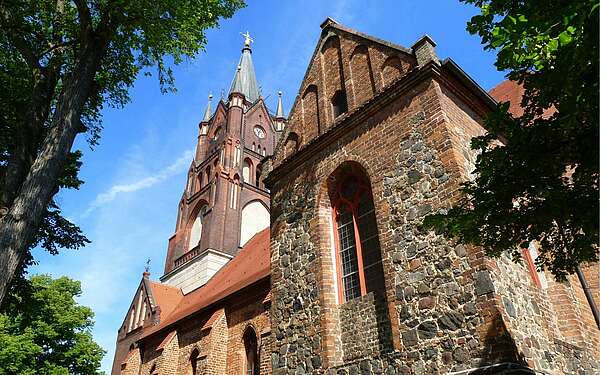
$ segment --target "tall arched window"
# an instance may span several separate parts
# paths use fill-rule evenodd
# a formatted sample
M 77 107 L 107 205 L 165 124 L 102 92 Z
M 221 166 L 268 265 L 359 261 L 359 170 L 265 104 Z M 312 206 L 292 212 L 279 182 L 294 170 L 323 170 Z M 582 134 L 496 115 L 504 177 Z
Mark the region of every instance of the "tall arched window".
M 189 244 L 188 248 L 190 250 L 199 245 L 201 239 L 202 231 L 202 224 L 203 216 L 206 211 L 206 206 L 204 206 L 199 210 L 190 230 L 189 239 Z
M 347 168 L 343 168 L 335 177 L 330 195 L 332 203 L 335 234 L 337 269 L 340 301 L 347 301 L 371 292 L 384 297 L 385 288 L 382 263 L 375 212 L 369 180 L 361 170 L 353 164 Z
M 256 333 L 253 329 L 249 327 L 245 332 L 243 338 L 246 356 L 245 375 L 259 375 L 259 368 L 260 370 L 258 355 L 258 346 Z
M 200 173 L 198 173 L 196 180 L 197 189 L 196 190 L 198 191 L 202 189 L 203 185 L 203 175 L 200 171 Z
M 242 174 L 243 182 L 247 183 L 251 183 L 251 175 L 252 163 L 250 159 L 246 158 L 244 161 L 242 170 Z
M 206 169 L 206 183 L 208 184 L 211 180 L 211 169 L 209 165 Z
M 260 187 L 260 181 L 262 173 L 262 166 L 260 163 L 258 166 L 257 164 L 255 175 L 255 185 L 256 187 Z
M 198 349 L 195 348 L 190 355 L 189 363 L 190 365 L 190 374 L 192 375 L 196 375 L 198 372 L 197 364 L 198 362 L 199 353 Z

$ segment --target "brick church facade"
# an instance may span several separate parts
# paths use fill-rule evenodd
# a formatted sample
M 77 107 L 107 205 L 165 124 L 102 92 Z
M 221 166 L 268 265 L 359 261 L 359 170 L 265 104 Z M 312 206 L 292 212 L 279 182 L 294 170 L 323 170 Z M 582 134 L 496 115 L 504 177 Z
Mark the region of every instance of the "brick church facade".
M 424 215 L 450 207 L 461 183 L 471 178 L 476 155 L 469 149 L 470 139 L 485 132 L 483 117 L 500 101 L 510 101 L 517 116 L 521 88 L 506 81 L 487 94 L 451 59 L 439 60 L 432 40 L 425 35 L 409 49 L 351 30 L 328 18 L 322 25 L 320 37 L 289 115 L 285 118 L 280 94 L 275 113 L 269 111 L 261 95 L 252 63 L 251 38 L 247 35 L 228 97 L 220 99 L 213 112 L 210 100 L 199 130 L 196 152 L 179 206 L 175 234 L 170 238 L 163 276 L 155 282 L 145 272 L 118 333 L 112 374 L 191 374 L 518 374 L 523 373 L 600 374 L 600 332 L 581 284 L 574 275 L 562 284 L 533 266 L 537 251 L 535 242 L 523 251 L 525 262 L 517 265 L 506 256 L 488 259 L 481 248 L 458 244 L 420 226 Z M 582 269 L 595 299 L 600 300 L 599 265 L 588 265 Z

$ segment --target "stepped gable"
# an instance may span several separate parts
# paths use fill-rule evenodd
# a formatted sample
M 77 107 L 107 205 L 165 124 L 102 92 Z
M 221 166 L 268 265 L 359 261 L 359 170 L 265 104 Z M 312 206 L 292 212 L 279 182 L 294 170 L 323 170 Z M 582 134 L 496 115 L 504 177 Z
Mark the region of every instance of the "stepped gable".
M 144 333 L 143 338 L 147 337 L 213 304 L 270 275 L 269 229 L 267 228 L 258 233 L 240 250 L 239 254 L 230 261 L 203 286 L 186 295 L 181 299 L 176 308 L 171 314 L 163 318 L 161 324 L 150 329 Z

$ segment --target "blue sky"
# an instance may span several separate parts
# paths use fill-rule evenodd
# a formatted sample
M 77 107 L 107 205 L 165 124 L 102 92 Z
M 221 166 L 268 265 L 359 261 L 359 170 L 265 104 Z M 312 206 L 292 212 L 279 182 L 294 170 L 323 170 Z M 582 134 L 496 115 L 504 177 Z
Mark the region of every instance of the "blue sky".
M 96 340 L 107 352 L 102 368 L 109 373 L 113 357 L 116 334 L 143 271 L 146 259 L 150 257 L 152 278 L 161 277 L 168 239 L 174 230 L 177 204 L 185 184 L 185 173 L 191 160 L 197 137 L 197 125 L 202 116 L 209 92 L 218 98 L 222 89 L 228 90 L 243 44 L 240 32 L 249 31 L 254 39 L 253 58 L 259 83 L 268 105 L 274 110 L 277 90 L 283 90 L 286 114 L 291 106 L 320 32 L 320 24 L 328 16 L 351 28 L 408 47 L 424 34 L 430 35 L 437 43 L 437 53 L 440 58 L 451 57 L 487 91 L 504 78 L 493 66 L 495 55 L 483 51 L 479 39 L 465 32 L 466 21 L 477 12 L 475 8 L 453 1 L 376 1 L 372 0 L 300 1 L 252 1 L 231 19 L 222 21 L 220 28 L 207 31 L 208 41 L 205 52 L 175 68 L 178 93 L 161 95 L 155 78 L 140 77 L 131 91 L 132 101 L 125 109 L 104 111 L 104 128 L 100 145 L 92 151 L 82 138 L 75 145 L 85 153 L 81 176 L 85 183 L 79 191 L 64 191 L 57 196 L 65 215 L 81 227 L 92 243 L 79 251 L 63 250 L 59 256 L 51 256 L 37 250 L 34 254 L 41 264 L 31 269 L 30 273 L 49 273 L 56 277 L 66 275 L 82 282 L 83 292 L 80 302 L 94 309 L 96 324 L 93 331 Z

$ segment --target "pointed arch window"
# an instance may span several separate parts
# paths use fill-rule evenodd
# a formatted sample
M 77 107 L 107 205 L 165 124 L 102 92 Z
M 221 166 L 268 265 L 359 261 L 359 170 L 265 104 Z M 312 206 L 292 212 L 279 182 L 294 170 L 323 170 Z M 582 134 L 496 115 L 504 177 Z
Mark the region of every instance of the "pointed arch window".
M 258 355 L 258 346 L 256 333 L 253 329 L 249 327 L 245 332 L 243 337 L 246 357 L 245 375 L 259 375 L 260 371 Z
M 189 237 L 189 242 L 188 249 L 190 250 L 194 248 L 199 245 L 201 238 L 202 234 L 203 220 L 204 213 L 206 212 L 207 206 L 205 205 L 199 210 L 197 215 L 191 227 Z
M 354 174 L 341 176 L 332 196 L 333 219 L 335 232 L 336 258 L 340 301 L 345 302 L 371 292 L 382 297 L 385 293 L 385 287 L 381 255 L 375 212 L 370 185 L 367 179 L 362 176 Z

